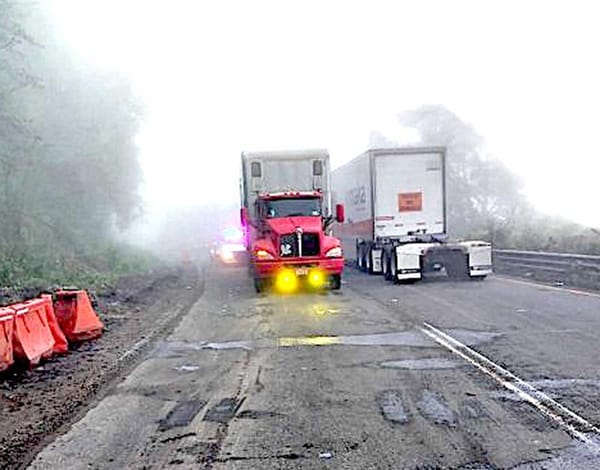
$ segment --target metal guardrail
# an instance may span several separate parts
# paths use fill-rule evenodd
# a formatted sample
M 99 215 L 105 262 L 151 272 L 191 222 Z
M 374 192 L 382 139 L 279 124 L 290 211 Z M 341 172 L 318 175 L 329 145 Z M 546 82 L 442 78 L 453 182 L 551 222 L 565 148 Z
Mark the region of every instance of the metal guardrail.
M 539 252 L 512 250 L 494 250 L 494 268 L 496 272 L 550 282 L 561 285 L 567 285 L 592 289 L 600 289 L 600 256 L 562 253 Z

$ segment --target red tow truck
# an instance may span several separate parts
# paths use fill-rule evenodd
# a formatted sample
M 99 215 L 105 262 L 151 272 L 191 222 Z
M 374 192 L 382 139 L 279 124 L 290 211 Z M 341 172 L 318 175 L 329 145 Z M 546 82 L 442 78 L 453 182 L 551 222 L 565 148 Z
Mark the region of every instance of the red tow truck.
M 340 241 L 331 235 L 331 227 L 334 221 L 342 223 L 344 219 L 344 207 L 340 204 L 335 207 L 335 217 L 329 213 L 331 205 L 329 156 L 326 150 L 304 150 L 294 151 L 242 153 L 241 197 L 242 201 L 241 221 L 245 231 L 246 246 L 249 253 L 250 271 L 256 291 L 260 292 L 268 288 L 285 293 L 293 292 L 302 287 L 313 289 L 340 289 L 344 260 Z

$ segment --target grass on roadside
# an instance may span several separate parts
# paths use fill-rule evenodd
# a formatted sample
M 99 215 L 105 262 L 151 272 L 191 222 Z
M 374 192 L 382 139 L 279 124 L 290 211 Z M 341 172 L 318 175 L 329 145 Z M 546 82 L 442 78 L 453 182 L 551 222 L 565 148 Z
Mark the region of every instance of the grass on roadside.
M 16 257 L 12 256 L 0 256 L 0 287 L 11 289 L 44 289 L 63 286 L 74 286 L 87 289 L 97 289 L 109 286 L 119 279 L 125 276 L 144 273 L 148 272 L 161 266 L 161 261 L 150 252 L 128 245 L 111 244 L 88 253 L 65 255 L 59 256 L 48 254 L 39 254 Z

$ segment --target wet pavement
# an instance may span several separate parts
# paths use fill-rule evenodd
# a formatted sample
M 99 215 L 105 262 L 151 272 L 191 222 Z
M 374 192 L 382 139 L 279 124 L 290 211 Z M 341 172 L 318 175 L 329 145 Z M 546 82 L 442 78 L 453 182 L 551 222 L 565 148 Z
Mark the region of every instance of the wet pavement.
M 342 292 L 288 296 L 255 295 L 243 270 L 213 270 L 204 295 L 171 334 L 155 344 L 153 351 L 73 427 L 38 455 L 30 468 L 207 468 L 228 469 L 279 468 L 338 468 L 385 469 L 448 468 L 479 469 L 597 468 L 597 449 L 579 442 L 532 407 L 423 333 L 423 321 L 434 324 L 459 341 L 480 351 L 594 422 L 600 400 L 598 372 L 592 364 L 569 362 L 574 353 L 586 361 L 595 347 L 588 329 L 571 317 L 562 320 L 562 311 L 551 316 L 550 294 L 559 306 L 569 305 L 581 321 L 589 321 L 600 306 L 600 299 L 563 298 L 563 294 L 525 286 L 509 286 L 493 278 L 481 283 L 426 282 L 415 286 L 387 286 L 382 279 L 350 271 Z M 573 352 L 557 347 L 556 337 L 563 339 Z

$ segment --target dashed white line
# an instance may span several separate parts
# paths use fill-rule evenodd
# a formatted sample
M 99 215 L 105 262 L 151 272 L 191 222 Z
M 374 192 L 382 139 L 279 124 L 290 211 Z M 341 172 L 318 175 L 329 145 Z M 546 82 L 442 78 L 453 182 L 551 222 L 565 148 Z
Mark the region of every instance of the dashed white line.
M 573 437 L 585 443 L 596 453 L 600 453 L 600 444 L 591 439 L 588 434 L 600 435 L 600 430 L 581 416 L 569 409 L 508 370 L 500 366 L 481 354 L 428 323 L 425 321 L 421 331 L 438 343 L 459 356 L 495 380 L 505 388 L 516 394 L 523 400 L 531 404 L 542 413 L 557 423 Z

